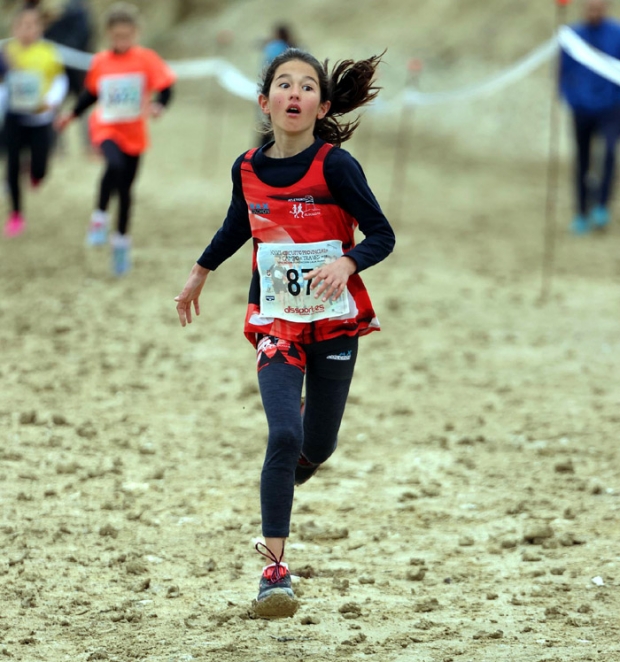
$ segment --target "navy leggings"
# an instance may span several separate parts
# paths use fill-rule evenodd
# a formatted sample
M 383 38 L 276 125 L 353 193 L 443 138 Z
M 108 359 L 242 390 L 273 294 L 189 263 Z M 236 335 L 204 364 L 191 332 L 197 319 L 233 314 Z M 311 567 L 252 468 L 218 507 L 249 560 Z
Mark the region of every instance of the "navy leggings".
M 131 203 L 131 188 L 137 173 L 140 157 L 129 155 L 122 151 L 118 145 L 111 140 L 106 140 L 101 145 L 101 150 L 106 162 L 106 169 L 101 180 L 98 203 L 98 209 L 106 212 L 112 194 L 116 192 L 119 198 L 118 221 L 118 234 L 123 235 L 128 232 Z
M 284 538 L 289 537 L 294 490 L 294 478 L 296 465 L 301 453 L 309 461 L 316 464 L 324 463 L 336 449 L 338 433 L 344 412 L 357 354 L 357 338 L 336 338 L 336 339 L 302 346 L 305 360 L 305 405 L 303 417 L 300 408 L 304 377 L 303 367 L 284 361 L 269 362 L 259 370 L 258 377 L 260 390 L 269 430 L 267 449 L 261 476 L 261 491 L 262 532 L 265 537 Z
M 596 135 L 601 135 L 605 142 L 605 154 L 602 175 L 598 191 L 594 192 L 593 199 L 594 204 L 604 206 L 608 204 L 611 195 L 615 168 L 615 154 L 616 144 L 620 135 L 620 108 L 616 108 L 598 113 L 590 113 L 574 112 L 574 124 L 577 147 L 576 178 L 577 188 L 577 210 L 583 215 L 587 214 L 589 205 L 589 195 L 587 178 L 590 165 L 590 156 L 592 139 Z

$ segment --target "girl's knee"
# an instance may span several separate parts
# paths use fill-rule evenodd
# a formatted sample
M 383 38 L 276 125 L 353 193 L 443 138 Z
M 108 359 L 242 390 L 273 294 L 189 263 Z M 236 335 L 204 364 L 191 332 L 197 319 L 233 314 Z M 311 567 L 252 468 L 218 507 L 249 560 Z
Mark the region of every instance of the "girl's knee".
M 269 434 L 266 463 L 289 464 L 297 461 L 302 448 L 303 433 L 300 427 L 290 426 L 280 426 L 275 429 L 271 429 Z

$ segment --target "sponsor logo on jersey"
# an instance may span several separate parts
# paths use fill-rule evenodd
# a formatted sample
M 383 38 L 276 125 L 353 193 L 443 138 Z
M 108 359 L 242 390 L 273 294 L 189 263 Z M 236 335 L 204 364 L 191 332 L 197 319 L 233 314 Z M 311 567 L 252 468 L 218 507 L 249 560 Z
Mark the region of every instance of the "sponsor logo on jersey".
M 250 212 L 259 215 L 265 215 L 270 214 L 269 203 L 250 203 L 249 206 Z
M 294 218 L 303 218 L 321 215 L 320 207 L 316 205 L 313 196 L 307 195 L 309 196 L 288 199 L 293 205 L 289 213 L 293 215 Z

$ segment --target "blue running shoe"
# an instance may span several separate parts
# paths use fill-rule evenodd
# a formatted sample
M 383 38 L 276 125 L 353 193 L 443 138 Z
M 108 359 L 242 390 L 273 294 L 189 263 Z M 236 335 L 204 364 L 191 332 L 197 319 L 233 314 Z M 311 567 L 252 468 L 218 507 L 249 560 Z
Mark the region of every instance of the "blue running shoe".
M 101 246 L 107 244 L 108 238 L 108 234 L 109 216 L 107 212 L 100 210 L 95 210 L 92 214 L 87 235 L 87 244 L 90 246 Z
M 607 227 L 610 221 L 610 216 L 609 212 L 605 206 L 599 205 L 593 209 L 590 216 L 591 224 L 595 230 L 596 229 L 600 230 Z
M 257 597 L 253 602 L 253 612 L 256 617 L 268 619 L 292 617 L 297 611 L 299 607 L 299 603 L 294 594 L 292 587 L 291 576 L 287 564 L 282 562 L 262 543 L 257 543 L 255 548 L 260 554 L 275 562 L 264 568 L 259 585 L 259 592 Z M 266 553 L 261 551 L 261 547 L 265 549 Z
M 111 239 L 112 251 L 112 271 L 115 276 L 122 276 L 131 270 L 131 255 L 130 257 L 131 242 L 130 237 L 125 235 L 114 234 Z
M 578 235 L 586 234 L 590 229 L 590 224 L 587 218 L 580 214 L 579 214 L 574 217 L 570 228 L 572 233 Z

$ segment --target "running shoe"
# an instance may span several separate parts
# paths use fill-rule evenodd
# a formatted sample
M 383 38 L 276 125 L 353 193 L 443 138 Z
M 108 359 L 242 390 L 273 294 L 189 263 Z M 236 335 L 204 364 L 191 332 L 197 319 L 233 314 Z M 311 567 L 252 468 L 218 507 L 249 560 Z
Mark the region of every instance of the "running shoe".
M 590 216 L 591 224 L 594 227 L 592 228 L 601 230 L 607 227 L 610 221 L 610 216 L 609 212 L 605 206 L 599 205 L 593 209 Z
M 298 486 L 303 484 L 309 480 L 317 471 L 321 464 L 316 464 L 309 461 L 304 456 L 300 454 L 295 470 L 295 485 Z
M 87 236 L 87 244 L 91 246 L 101 246 L 107 244 L 108 232 L 109 216 L 107 212 L 100 210 L 96 210 L 92 213 Z
M 590 224 L 587 218 L 580 214 L 579 214 L 574 217 L 571 226 L 571 231 L 573 234 L 580 235 L 587 233 L 590 229 Z
M 7 237 L 15 237 L 23 233 L 25 229 L 26 225 L 24 218 L 20 212 L 12 212 L 8 218 L 5 224 L 4 229 L 4 235 Z
M 131 270 L 131 258 L 130 254 L 131 244 L 130 236 L 124 235 L 114 234 L 111 239 L 112 251 L 112 270 L 114 275 L 118 276 L 122 276 Z
M 294 594 L 292 587 L 291 576 L 287 564 L 277 561 L 265 567 L 260 580 L 258 596 L 253 602 L 253 610 L 255 615 L 260 618 L 270 619 L 291 617 L 298 611 L 299 603 Z M 275 559 L 274 555 L 260 542 L 256 547 L 257 551 L 268 558 Z M 259 549 L 260 544 L 268 551 L 267 555 Z

